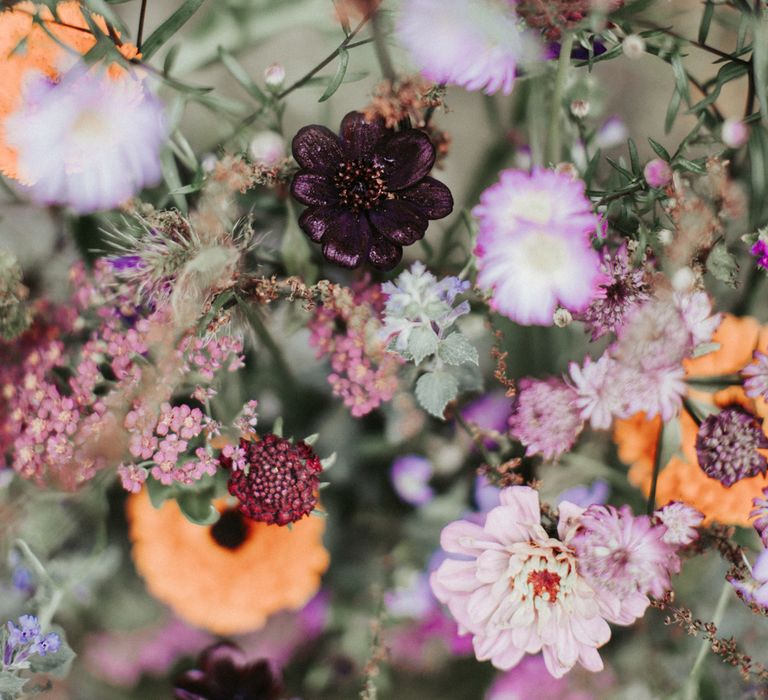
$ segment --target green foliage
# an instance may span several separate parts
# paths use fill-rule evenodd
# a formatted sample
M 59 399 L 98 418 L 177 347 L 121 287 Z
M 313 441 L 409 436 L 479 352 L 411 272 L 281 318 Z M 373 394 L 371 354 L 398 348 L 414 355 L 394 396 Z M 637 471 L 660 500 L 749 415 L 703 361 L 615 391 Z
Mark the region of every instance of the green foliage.
M 457 378 L 450 372 L 443 369 L 424 373 L 417 381 L 415 391 L 416 397 L 422 407 L 435 417 L 442 419 L 446 405 L 456 397 L 459 389 Z

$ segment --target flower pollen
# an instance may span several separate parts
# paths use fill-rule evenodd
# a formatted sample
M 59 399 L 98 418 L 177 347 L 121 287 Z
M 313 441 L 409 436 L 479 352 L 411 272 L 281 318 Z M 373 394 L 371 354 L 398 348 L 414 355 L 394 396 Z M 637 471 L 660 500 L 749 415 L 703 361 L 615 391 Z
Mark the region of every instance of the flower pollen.
M 381 166 L 372 163 L 366 164 L 359 160 L 348 160 L 341 163 L 333 180 L 338 190 L 339 202 L 355 211 L 371 209 L 381 198 L 387 198 L 388 191 L 385 183 L 382 178 L 384 170 Z

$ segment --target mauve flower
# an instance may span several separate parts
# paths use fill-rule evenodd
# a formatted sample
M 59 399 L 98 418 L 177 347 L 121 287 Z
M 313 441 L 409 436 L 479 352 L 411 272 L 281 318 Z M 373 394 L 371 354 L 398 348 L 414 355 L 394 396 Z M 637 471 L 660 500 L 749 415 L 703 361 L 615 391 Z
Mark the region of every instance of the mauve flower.
M 205 650 L 198 661 L 198 668 L 188 671 L 176 680 L 173 697 L 177 700 L 255 700 L 279 700 L 284 697 L 284 688 L 280 673 L 271 662 L 265 659 L 250 662 L 239 648 L 229 643 L 218 643 Z
M 754 362 L 748 365 L 741 371 L 741 375 L 745 377 L 744 384 L 744 390 L 747 396 L 752 398 L 761 397 L 765 400 L 768 400 L 768 355 L 756 349 L 753 354 Z
M 653 188 L 659 188 L 664 186 L 670 182 L 672 178 L 672 170 L 667 162 L 659 158 L 654 158 L 645 165 L 643 173 L 648 184 Z
M 390 475 L 394 489 L 402 500 L 414 506 L 421 506 L 432 500 L 434 496 L 434 490 L 428 485 L 433 473 L 433 468 L 431 463 L 427 458 L 412 454 L 399 457 L 392 465 Z
M 750 519 L 754 519 L 753 526 L 763 543 L 764 547 L 768 547 L 768 488 L 762 490 L 763 498 L 757 497 L 753 499 L 753 509 L 749 515 Z
M 563 541 L 550 537 L 539 523 L 541 515 L 538 494 L 529 487 L 517 486 L 501 491 L 501 505 L 489 513 L 482 527 L 467 521 L 452 522 L 442 531 L 441 544 L 444 550 L 459 557 L 446 559 L 431 577 L 432 588 L 438 599 L 447 605 L 460 626 L 460 632 L 472 634 L 475 652 L 479 660 L 490 660 L 498 668 L 506 670 L 516 666 L 526 654 L 542 653 L 548 671 L 559 679 L 577 663 L 592 671 L 601 671 L 603 664 L 597 650 L 610 639 L 610 629 L 602 615 L 599 595 L 579 573 L 576 555 L 566 542 L 573 529 L 572 515 L 581 510 L 571 504 L 561 504 L 558 532 Z
M 662 538 L 665 543 L 675 546 L 685 546 L 696 540 L 700 534 L 696 529 L 704 519 L 704 514 L 698 510 L 680 501 L 671 501 L 660 509 L 656 510 L 653 515 L 668 529 Z
M 739 580 L 732 578 L 728 579 L 738 594 L 747 604 L 759 606 L 766 612 L 768 612 L 768 549 L 764 549 L 757 558 L 751 572 L 751 578 L 746 580 Z
M 367 261 L 376 268 L 388 270 L 396 266 L 402 257 L 402 248 L 422 238 L 430 220 L 443 218 L 453 210 L 452 194 L 444 184 L 428 176 L 435 160 L 435 148 L 423 130 L 411 129 L 396 132 L 386 129 L 382 119 L 367 122 L 363 114 L 352 112 L 343 117 L 339 137 L 324 126 L 314 125 L 303 127 L 292 140 L 292 153 L 301 168 L 294 177 L 291 188 L 294 199 L 308 206 L 299 219 L 299 225 L 314 242 L 321 243 L 323 254 L 328 261 L 347 268 L 356 268 Z

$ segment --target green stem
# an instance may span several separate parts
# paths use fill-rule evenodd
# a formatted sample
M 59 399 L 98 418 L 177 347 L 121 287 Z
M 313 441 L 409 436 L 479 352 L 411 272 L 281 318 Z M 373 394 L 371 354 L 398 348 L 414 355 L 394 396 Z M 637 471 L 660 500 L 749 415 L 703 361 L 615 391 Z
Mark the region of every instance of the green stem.
M 658 476 L 661 468 L 661 460 L 665 427 L 662 423 L 657 440 L 656 448 L 654 458 L 652 478 L 647 507 L 647 515 L 652 515 L 655 509 Z
M 683 700 L 698 700 L 699 696 L 699 692 L 700 678 L 703 670 L 706 657 L 711 648 L 711 643 L 708 639 L 704 639 L 701 644 L 700 648 L 684 688 Z M 718 626 L 722 620 L 728 603 L 732 588 L 730 583 L 726 581 L 718 600 L 712 621 L 715 626 Z
M 547 160 L 552 164 L 559 162 L 561 154 L 561 128 L 560 119 L 562 108 L 561 104 L 574 41 L 574 34 L 566 33 L 562 38 L 556 73 L 551 105 L 549 128 L 547 143 Z

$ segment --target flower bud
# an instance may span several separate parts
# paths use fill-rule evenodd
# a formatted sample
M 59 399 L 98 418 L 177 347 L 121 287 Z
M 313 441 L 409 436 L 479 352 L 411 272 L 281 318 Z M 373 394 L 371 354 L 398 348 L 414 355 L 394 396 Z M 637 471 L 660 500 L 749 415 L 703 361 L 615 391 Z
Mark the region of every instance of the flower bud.
M 672 178 L 672 170 L 667 162 L 659 158 L 655 158 L 648 162 L 644 169 L 644 176 L 648 184 L 654 188 L 659 188 L 668 184 Z
M 285 80 L 286 74 L 284 66 L 279 63 L 273 63 L 264 70 L 264 79 L 267 87 L 273 90 L 279 89 L 283 84 Z
M 632 34 L 624 38 L 622 45 L 622 50 L 625 56 L 631 60 L 636 60 L 642 57 L 646 51 L 646 47 L 644 39 L 638 35 Z
M 570 311 L 564 308 L 558 308 L 554 313 L 553 317 L 553 321 L 554 325 L 560 328 L 566 327 L 573 321 L 573 317 Z
M 571 102 L 570 107 L 571 114 L 577 119 L 582 119 L 589 114 L 590 106 L 589 102 L 587 100 L 577 99 Z
M 249 144 L 249 154 L 252 160 L 256 163 L 272 167 L 285 157 L 285 142 L 282 136 L 272 131 L 263 131 L 256 134 Z
M 730 148 L 739 148 L 745 144 L 749 137 L 749 129 L 742 121 L 732 118 L 728 118 L 723 122 L 721 133 L 721 137 L 724 144 Z

